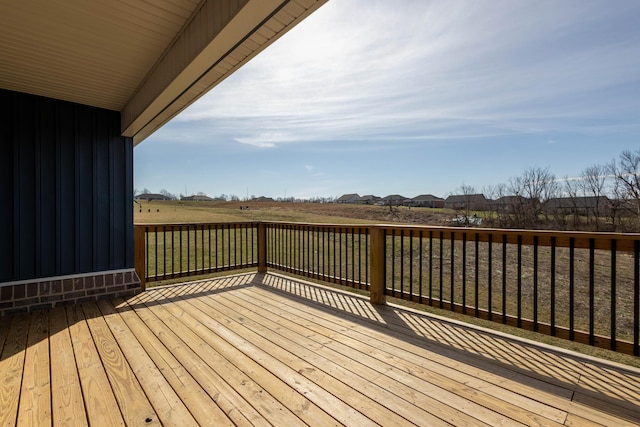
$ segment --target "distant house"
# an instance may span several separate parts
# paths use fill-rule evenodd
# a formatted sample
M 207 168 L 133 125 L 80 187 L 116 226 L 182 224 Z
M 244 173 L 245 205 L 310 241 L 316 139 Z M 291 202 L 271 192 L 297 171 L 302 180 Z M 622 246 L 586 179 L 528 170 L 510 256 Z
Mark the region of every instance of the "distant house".
M 216 200 L 212 198 L 205 195 L 194 195 L 190 196 L 185 196 L 181 198 L 181 201 L 212 201 Z
M 269 197 L 259 196 L 261 197 L 256 197 L 251 199 L 252 202 L 274 202 L 274 199 L 270 197 Z
M 350 204 L 356 203 L 360 198 L 360 196 L 356 193 L 352 193 L 354 194 L 345 194 L 340 197 L 336 200 L 337 203 Z
M 147 193 L 136 195 L 134 199 L 138 201 L 143 201 L 143 200 L 148 202 L 158 200 L 171 200 L 171 198 L 167 196 L 161 194 Z
M 377 196 L 373 195 L 367 195 L 360 197 L 356 202 L 357 204 L 372 205 L 381 200 L 381 198 Z
M 405 200 L 407 200 L 407 198 L 403 196 L 396 194 L 392 194 L 394 195 L 389 195 L 385 197 L 380 200 L 387 206 L 398 206 L 403 205 Z
M 524 210 L 539 203 L 539 201 L 532 199 L 528 199 L 522 196 L 516 195 L 511 196 L 504 196 L 497 199 L 489 202 L 490 206 L 491 206 L 493 211 L 504 214 L 511 214 L 520 213 Z
M 405 201 L 405 205 L 410 206 L 417 207 L 440 208 L 444 208 L 444 199 L 435 196 L 430 194 L 425 195 L 420 195 L 413 198 Z
M 601 216 L 607 216 L 611 212 L 612 204 L 611 200 L 604 196 L 597 197 L 592 196 L 590 197 L 573 197 L 555 198 L 549 199 L 545 205 L 545 211 L 554 214 L 568 215 L 572 214 L 577 215 L 586 215 L 597 214 Z
M 488 206 L 488 201 L 483 194 L 471 194 L 467 195 L 452 195 L 447 198 L 444 202 L 444 207 L 449 209 L 458 210 L 462 210 L 466 209 L 473 210 L 486 210 Z

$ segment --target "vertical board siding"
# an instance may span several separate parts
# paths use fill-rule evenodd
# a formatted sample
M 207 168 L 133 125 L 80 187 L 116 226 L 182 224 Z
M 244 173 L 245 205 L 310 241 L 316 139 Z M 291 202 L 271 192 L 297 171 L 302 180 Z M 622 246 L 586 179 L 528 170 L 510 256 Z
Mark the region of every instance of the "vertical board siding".
M 0 141 L 3 151 L 0 161 L 0 189 L 3 202 L 0 206 L 0 219 L 4 225 L 0 235 L 0 282 L 127 268 L 133 267 L 133 214 L 131 205 L 133 181 L 133 141 L 120 135 L 120 114 L 116 112 L 4 90 L 0 90 Z
M 0 218 L 3 222 L 4 226 L 0 227 L 0 272 L 4 272 L 5 275 L 12 276 L 14 268 L 13 246 L 14 238 L 14 218 L 13 205 L 10 198 L 14 190 L 14 161 L 16 153 L 11 142 L 13 139 L 13 128 L 5 125 L 5 120 L 13 121 L 13 116 L 12 109 L 10 105 L 10 97 L 6 96 L 0 104 L 0 148 L 2 152 L 0 156 L 0 196 L 3 200 L 0 204 Z

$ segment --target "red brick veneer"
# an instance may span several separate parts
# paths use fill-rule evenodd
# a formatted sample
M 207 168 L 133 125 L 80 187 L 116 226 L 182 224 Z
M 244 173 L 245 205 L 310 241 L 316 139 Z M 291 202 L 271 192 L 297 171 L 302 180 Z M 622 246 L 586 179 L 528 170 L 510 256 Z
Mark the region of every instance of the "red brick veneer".
M 124 271 L 93 273 L 88 275 L 57 278 L 36 279 L 32 282 L 24 282 L 0 285 L 0 316 L 13 313 L 31 311 L 70 304 L 75 304 L 103 299 L 132 296 L 142 291 L 139 278 L 133 269 Z

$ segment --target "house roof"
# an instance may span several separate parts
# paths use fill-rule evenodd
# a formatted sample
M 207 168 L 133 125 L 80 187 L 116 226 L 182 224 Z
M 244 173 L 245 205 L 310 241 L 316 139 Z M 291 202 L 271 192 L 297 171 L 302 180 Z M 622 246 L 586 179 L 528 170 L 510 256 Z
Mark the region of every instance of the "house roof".
M 427 195 L 421 195 L 417 196 L 410 200 L 417 201 L 441 201 L 445 200 L 441 198 L 430 194 L 425 194 Z
M 204 195 L 193 195 L 191 196 L 185 196 L 181 198 L 181 200 L 190 201 L 213 201 L 214 199 L 208 196 Z
M 406 200 L 407 198 L 403 196 L 396 194 L 392 195 L 389 195 L 383 198 L 382 200 L 386 201 L 393 200 Z
M 452 195 L 448 197 L 445 201 L 451 203 L 462 203 L 471 202 L 486 201 L 486 197 L 482 194 L 470 194 L 468 195 Z
M 328 0 L 177 0 L 124 2 L 120 0 L 87 1 L 83 0 L 52 1 L 48 0 L 0 1 L 0 88 L 74 102 L 121 112 L 121 128 L 123 136 L 130 136 L 137 144 L 281 36 Z
M 336 200 L 339 201 L 348 201 L 356 199 L 358 199 L 361 197 L 356 193 L 352 193 L 350 194 L 345 194 Z
M 148 199 L 146 200 L 155 199 L 168 199 L 168 197 L 164 195 L 155 193 L 145 193 L 135 196 L 136 199 Z

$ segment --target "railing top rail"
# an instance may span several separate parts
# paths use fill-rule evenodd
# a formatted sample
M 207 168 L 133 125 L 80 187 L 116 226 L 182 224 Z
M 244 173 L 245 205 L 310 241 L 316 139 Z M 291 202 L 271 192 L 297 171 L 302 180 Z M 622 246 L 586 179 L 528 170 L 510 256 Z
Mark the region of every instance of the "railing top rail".
M 236 226 L 243 227 L 254 227 L 259 224 L 337 230 L 362 230 L 366 233 L 373 228 L 395 231 L 408 232 L 414 235 L 418 232 L 444 233 L 447 238 L 486 241 L 490 239 L 495 242 L 506 238 L 506 243 L 521 243 L 530 246 L 537 238 L 537 244 L 541 246 L 551 246 L 562 247 L 589 248 L 593 244 L 594 249 L 603 249 L 607 250 L 611 248 L 611 241 L 615 240 L 617 251 L 629 252 L 634 250 L 636 242 L 640 241 L 640 233 L 615 233 L 543 230 L 505 229 L 446 226 L 438 226 L 391 224 L 372 224 L 368 223 L 352 224 L 326 223 L 314 223 L 279 221 L 249 221 L 235 222 L 224 222 L 172 223 L 159 223 L 135 224 L 135 227 L 153 227 L 160 231 L 167 228 Z
M 472 241 L 477 240 L 485 243 L 491 239 L 495 244 L 505 239 L 506 243 L 532 245 L 536 239 L 539 246 L 546 246 L 584 248 L 590 248 L 593 243 L 593 249 L 611 250 L 611 242 L 616 240 L 616 250 L 624 252 L 631 252 L 635 250 L 635 242 L 640 241 L 640 233 L 614 233 L 567 231 L 544 230 L 498 229 L 467 227 L 407 226 L 385 225 L 377 226 L 388 231 L 397 230 L 414 234 L 420 232 L 433 232 L 434 238 L 442 232 L 447 239 L 461 240 L 465 238 Z
M 268 225 L 288 225 L 292 226 L 305 227 L 328 228 L 362 228 L 369 228 L 377 224 L 365 223 L 315 223 L 299 222 L 277 221 L 261 221 L 259 222 Z
M 219 222 L 196 222 L 174 223 L 135 223 L 133 227 L 157 227 L 159 228 L 176 227 L 207 226 L 231 225 L 252 227 L 257 225 L 260 222 L 252 221 L 243 221 L 239 222 L 235 221 L 221 221 Z

